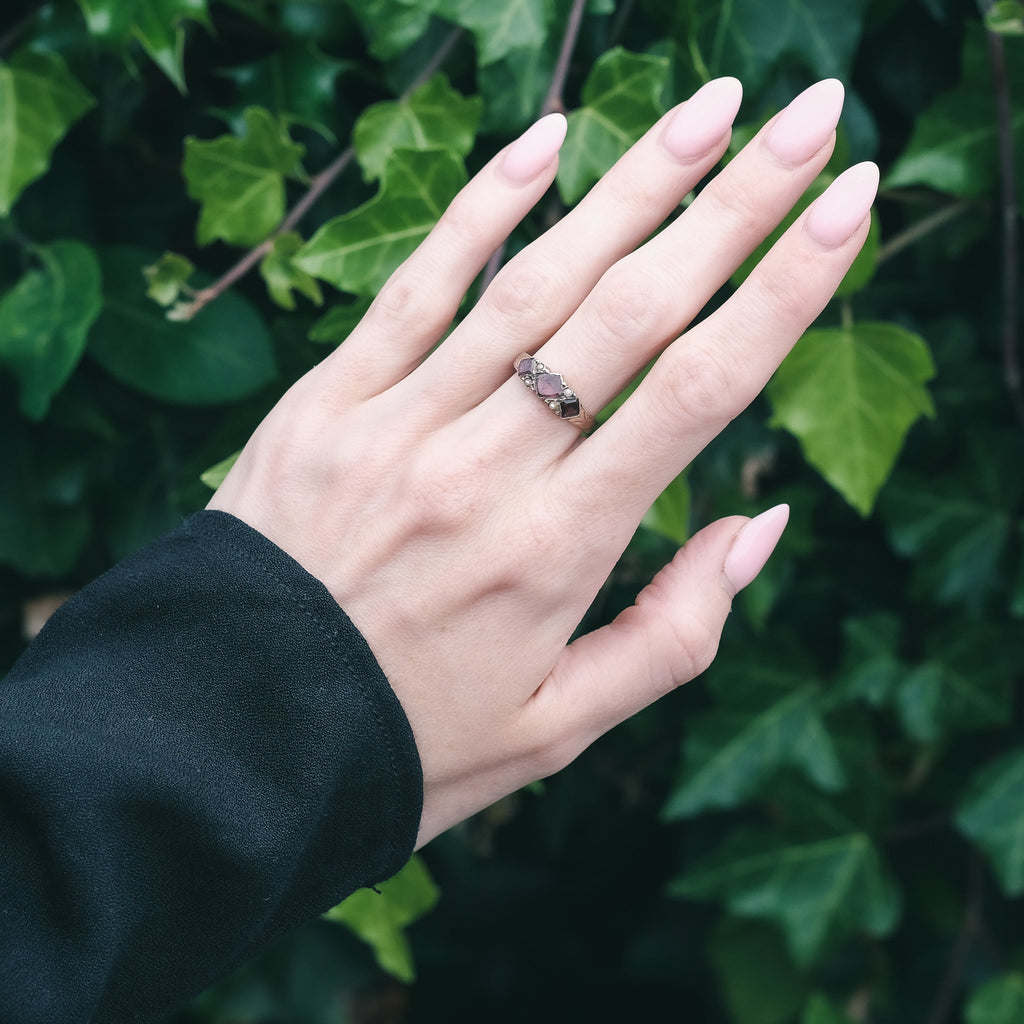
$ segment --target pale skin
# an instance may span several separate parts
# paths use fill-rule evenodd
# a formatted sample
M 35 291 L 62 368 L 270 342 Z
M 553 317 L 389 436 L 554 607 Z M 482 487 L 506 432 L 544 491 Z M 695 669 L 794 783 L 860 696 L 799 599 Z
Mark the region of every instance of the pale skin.
M 491 161 L 461 192 L 428 238 L 390 280 L 358 328 L 330 357 L 294 385 L 260 426 L 209 506 L 235 515 L 266 535 L 324 583 L 365 637 L 407 713 L 424 769 L 424 805 L 417 845 L 530 781 L 560 770 L 605 731 L 703 671 L 713 659 L 733 597 L 760 571 L 786 525 L 784 505 L 753 519 L 729 516 L 702 528 L 612 624 L 567 643 L 653 500 L 761 390 L 784 356 L 829 300 L 865 240 L 878 170 L 866 163 L 848 171 L 795 223 L 726 304 L 691 329 L 688 324 L 751 250 L 776 226 L 830 158 L 843 97 L 839 82 L 820 83 L 801 95 L 732 160 L 665 231 L 643 242 L 724 155 L 740 97 L 739 82 L 724 78 L 711 83 L 652 127 L 571 213 L 509 263 L 440 346 L 464 293 L 498 245 L 552 184 L 565 124 L 558 114 L 544 119 Z M 656 363 L 633 395 L 588 438 L 553 414 L 515 378 L 511 361 L 526 350 L 563 375 L 591 411 L 604 407 L 653 358 Z

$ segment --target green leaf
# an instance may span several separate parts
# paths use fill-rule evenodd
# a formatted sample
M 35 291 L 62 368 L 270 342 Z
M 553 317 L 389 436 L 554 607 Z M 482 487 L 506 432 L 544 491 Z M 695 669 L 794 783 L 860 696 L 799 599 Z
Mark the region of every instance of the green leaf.
M 369 52 L 380 60 L 387 61 L 402 54 L 425 35 L 431 18 L 431 11 L 436 4 L 416 2 L 414 6 L 410 6 L 414 0 L 404 3 L 399 0 L 346 0 L 367 38 Z
M 156 263 L 143 268 L 143 274 L 148 284 L 147 295 L 161 306 L 168 307 L 177 302 L 195 268 L 192 262 L 184 256 L 171 252 L 163 254 Z
M 831 1001 L 819 993 L 814 993 L 808 1001 L 800 1018 L 800 1024 L 852 1024 L 849 1017 L 835 1008 Z
M 390 275 L 424 239 L 466 180 L 466 172 L 461 160 L 445 150 L 416 151 L 396 150 L 388 156 L 378 194 L 362 206 L 323 225 L 297 255 L 294 262 L 302 270 L 354 295 L 373 296 L 380 290 Z
M 276 377 L 276 367 L 269 334 L 261 318 L 245 300 L 230 290 L 208 305 L 194 320 L 179 323 L 170 321 L 146 296 L 141 269 L 155 260 L 155 252 L 131 247 L 113 247 L 100 252 L 104 278 L 105 307 L 91 334 L 89 353 L 111 375 L 132 388 L 162 400 L 193 405 L 205 405 L 231 401 L 257 391 Z M 200 287 L 210 280 L 198 274 Z
M 959 831 L 985 851 L 1007 896 L 1014 897 L 1024 894 L 1024 799 L 1024 751 L 1019 748 L 987 764 L 977 771 L 968 784 L 967 794 L 960 804 L 955 819 Z
M 203 484 L 214 491 L 219 488 L 242 452 L 239 450 L 207 469 L 200 475 L 200 479 Z
M 889 701 L 908 671 L 897 655 L 897 650 L 900 632 L 900 621 L 895 615 L 882 612 L 847 618 L 842 625 L 844 641 L 843 662 L 837 694 L 847 699 L 860 699 L 874 707 L 880 707 Z
M 328 920 L 344 924 L 373 948 L 378 964 L 386 971 L 403 982 L 409 983 L 416 979 L 411 950 L 403 929 L 433 908 L 440 894 L 421 858 L 414 856 L 399 873 L 379 886 L 379 893 L 366 889 L 357 891 L 325 915 Z
M 565 204 L 575 203 L 665 111 L 662 96 L 667 81 L 669 65 L 667 58 L 630 53 L 619 47 L 602 54 L 594 65 L 583 87 L 583 106 L 568 115 L 568 133 L 561 152 L 557 178 L 558 189 Z
M 367 182 L 382 177 L 390 154 L 397 149 L 427 150 L 444 148 L 459 157 L 466 157 L 473 147 L 482 109 L 482 100 L 478 97 L 466 98 L 449 86 L 446 76 L 438 74 L 406 99 L 379 103 L 368 107 L 356 122 L 352 140 Z
M 768 833 L 738 832 L 705 862 L 671 883 L 668 893 L 675 898 L 722 901 L 737 916 L 777 921 L 781 925 L 797 963 L 806 966 L 821 952 L 830 936 L 864 933 L 879 938 L 891 933 L 901 914 L 901 896 L 869 838 L 861 833 L 781 845 Z
M 512 50 L 500 60 L 478 69 L 477 80 L 484 103 L 482 113 L 482 128 L 486 133 L 506 135 L 511 132 L 522 131 L 536 119 L 543 106 L 557 60 L 557 39 L 549 35 L 547 45 L 540 47 L 525 47 Z
M 923 185 L 959 196 L 970 197 L 985 195 L 994 188 L 998 178 L 999 130 L 991 71 L 984 31 L 978 25 L 968 25 L 964 40 L 961 80 L 957 88 L 939 95 L 916 121 L 906 148 L 893 164 L 883 182 L 884 188 Z M 1009 94 L 1019 97 L 1024 91 L 1024 48 L 1018 40 L 1005 39 Z M 1011 110 L 1011 130 L 1015 138 L 1018 158 L 1024 154 L 1024 107 L 1017 103 Z M 1024 201 L 1024 173 L 1018 176 L 1018 198 Z
M 1010 646 L 996 630 L 980 624 L 962 624 L 955 632 L 937 634 L 938 640 L 933 640 L 927 660 L 910 669 L 898 686 L 896 704 L 905 730 L 910 737 L 924 743 L 932 743 L 950 736 L 1008 723 L 1012 709 L 1013 679 L 1013 653 L 1020 645 Z
M 88 29 L 92 37 L 112 47 L 125 50 L 132 41 L 139 43 L 154 62 L 181 91 L 185 90 L 183 63 L 185 32 L 185 22 L 190 20 L 210 27 L 206 0 L 77 0 L 85 16 Z
M 288 232 L 276 237 L 272 247 L 260 264 L 260 270 L 272 299 L 278 305 L 287 310 L 294 310 L 296 306 L 293 291 L 298 291 L 319 307 L 323 301 L 322 292 L 316 280 L 295 265 L 293 258 L 303 245 L 303 240 L 297 232 Z
M 1024 974 L 1014 971 L 994 978 L 978 988 L 972 995 L 965 1009 L 965 1024 L 1019 1024 L 1024 1018 Z
M 642 524 L 645 528 L 661 535 L 680 545 L 686 544 L 690 534 L 689 528 L 691 497 L 690 489 L 685 474 L 680 474 L 662 493 L 644 516 Z
M 255 246 L 268 237 L 279 224 L 285 212 L 285 175 L 301 176 L 301 163 L 305 148 L 291 141 L 286 127 L 266 110 L 255 107 L 245 110 L 245 135 L 241 138 L 226 135 L 211 141 L 201 141 L 192 136 L 186 139 L 183 172 L 188 184 L 188 194 L 202 205 L 197 231 L 198 244 L 206 245 L 217 239 L 243 247 Z
M 6 216 L 25 187 L 47 171 L 53 150 L 74 123 L 94 105 L 94 99 L 71 74 L 59 54 L 23 50 L 16 54 L 9 63 L 0 62 L 0 216 Z
M 662 812 L 666 820 L 692 817 L 708 809 L 725 809 L 741 805 L 760 790 L 781 767 L 789 765 L 797 767 L 820 788 L 830 791 L 842 789 L 846 780 L 831 739 L 818 711 L 818 698 L 813 690 L 806 688 L 785 696 L 758 713 L 751 715 L 729 711 L 714 711 L 694 720 L 690 726 L 684 748 L 686 765 Z
M 826 4 L 814 0 L 778 0 L 770 4 L 759 0 L 727 0 L 716 7 L 705 5 L 701 7 L 701 24 L 697 36 L 711 76 L 731 74 L 741 78 L 748 93 L 756 96 L 778 64 L 795 63 L 816 78 L 848 77 L 863 27 L 866 0 L 831 0 Z
M 345 340 L 358 325 L 369 309 L 372 299 L 367 296 L 350 303 L 337 303 L 322 317 L 313 324 L 308 333 L 309 340 L 318 343 L 339 344 Z
M 985 11 L 984 22 L 987 30 L 1001 35 L 1024 35 L 1024 3 L 1019 0 L 997 0 Z
M 19 383 L 19 405 L 26 416 L 37 421 L 46 415 L 52 397 L 68 380 L 84 352 L 89 332 L 102 307 L 100 266 L 95 254 L 88 246 L 76 241 L 60 241 L 32 250 L 43 266 L 27 272 L 0 300 L 0 363 L 13 372 Z
M 768 384 L 767 392 L 773 411 L 772 425 L 784 427 L 799 439 L 805 457 L 861 515 L 869 514 L 879 491 L 890 474 L 911 424 L 921 415 L 932 416 L 935 410 L 924 384 L 936 372 L 926 344 L 919 336 L 892 324 L 864 322 L 847 327 L 807 331 Z
M 478 65 L 482 67 L 501 59 L 513 49 L 539 47 L 544 43 L 548 26 L 553 13 L 551 0 L 505 0 L 499 4 L 492 0 L 429 0 L 425 5 L 435 14 L 472 32 L 476 41 Z M 424 6 L 423 0 L 402 0 L 415 8 Z

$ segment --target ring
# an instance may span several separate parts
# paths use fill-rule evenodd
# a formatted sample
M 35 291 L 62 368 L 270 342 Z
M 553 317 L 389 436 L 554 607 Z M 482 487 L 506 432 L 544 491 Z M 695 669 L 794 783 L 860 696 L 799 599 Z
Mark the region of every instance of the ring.
M 582 405 L 577 395 L 558 373 L 551 370 L 539 360 L 525 352 L 519 354 L 513 362 L 515 370 L 523 384 L 538 396 L 556 415 L 577 427 L 585 434 L 595 427 L 595 419 Z

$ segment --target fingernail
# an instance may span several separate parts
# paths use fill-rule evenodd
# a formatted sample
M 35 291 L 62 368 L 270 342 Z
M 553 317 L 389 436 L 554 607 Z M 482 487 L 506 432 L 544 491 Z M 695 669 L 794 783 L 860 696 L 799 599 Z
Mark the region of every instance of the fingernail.
M 550 164 L 558 152 L 564 140 L 567 127 L 566 118 L 560 113 L 552 113 L 535 122 L 528 130 L 508 147 L 501 161 L 500 170 L 507 180 L 518 186 L 527 184 L 536 178 L 539 173 Z
M 866 217 L 876 196 L 879 179 L 879 169 L 873 162 L 864 162 L 844 171 L 810 207 L 805 223 L 807 233 L 822 246 L 831 249 L 836 248 L 849 239 Z
M 728 77 L 714 80 L 706 84 L 689 99 L 678 107 L 664 131 L 661 140 L 666 149 L 678 159 L 690 161 L 704 155 L 720 141 L 736 117 L 742 98 L 742 85 L 737 79 Z
M 747 522 L 738 532 L 726 557 L 723 572 L 728 585 L 735 594 L 751 583 L 761 571 L 780 539 L 787 524 L 790 510 L 788 504 L 780 504 L 760 514 Z
M 811 86 L 795 98 L 780 114 L 765 138 L 765 146 L 784 164 L 795 165 L 805 162 L 828 142 L 837 125 L 843 107 L 844 87 L 837 79 L 828 79 Z

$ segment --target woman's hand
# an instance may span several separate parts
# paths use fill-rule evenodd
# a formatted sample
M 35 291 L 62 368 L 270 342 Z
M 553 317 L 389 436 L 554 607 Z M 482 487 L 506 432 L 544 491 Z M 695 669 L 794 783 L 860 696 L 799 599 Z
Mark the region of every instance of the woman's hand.
M 495 249 L 552 183 L 565 124 L 560 115 L 546 117 L 489 163 L 459 195 L 426 241 L 392 277 L 356 331 L 336 352 L 292 387 L 256 432 L 209 507 L 230 512 L 269 537 L 326 585 L 367 639 L 407 713 L 421 757 L 425 787 L 419 844 L 521 785 L 562 768 L 601 733 L 708 667 L 733 598 L 759 571 L 785 527 L 786 509 L 716 521 L 696 535 L 614 623 L 566 644 L 654 498 L 755 395 L 829 299 L 864 241 L 878 173 L 869 163 L 847 171 L 795 223 L 728 302 L 679 337 L 731 273 L 784 216 L 829 159 L 843 99 L 839 82 L 819 82 L 768 124 L 666 230 L 642 244 L 724 154 L 741 95 L 738 81 L 713 81 L 657 123 L 570 214 L 506 265 L 460 325 L 439 346 L 466 290 Z M 633 395 L 590 437 L 558 417 L 517 379 L 512 361 L 525 350 L 562 375 L 590 411 L 602 408 L 656 355 L 656 363 Z

